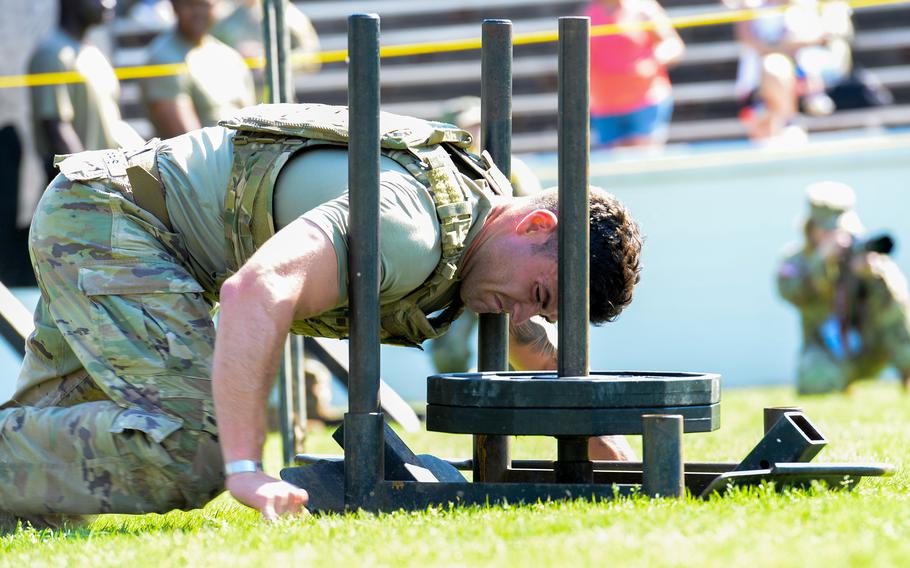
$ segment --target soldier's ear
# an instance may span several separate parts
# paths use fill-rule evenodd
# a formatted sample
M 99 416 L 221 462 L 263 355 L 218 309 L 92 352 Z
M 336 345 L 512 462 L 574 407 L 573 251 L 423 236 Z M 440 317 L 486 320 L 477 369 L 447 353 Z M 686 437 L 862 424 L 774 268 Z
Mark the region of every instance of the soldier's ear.
M 546 236 L 556 230 L 558 223 L 556 215 L 551 211 L 547 209 L 535 209 L 527 214 L 521 219 L 516 227 L 516 233 L 520 235 L 527 235 Z

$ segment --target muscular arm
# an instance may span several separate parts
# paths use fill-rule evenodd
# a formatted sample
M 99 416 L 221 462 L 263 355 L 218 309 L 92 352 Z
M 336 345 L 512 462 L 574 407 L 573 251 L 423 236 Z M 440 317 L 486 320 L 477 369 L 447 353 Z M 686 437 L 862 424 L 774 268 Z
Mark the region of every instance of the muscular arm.
M 655 41 L 655 46 L 653 52 L 655 60 L 663 67 L 669 67 L 681 62 L 685 52 L 685 45 L 677 31 L 673 26 L 672 22 L 661 6 L 655 2 L 651 9 L 651 18 L 654 24 L 653 34 Z
M 557 344 L 558 338 L 556 326 L 539 317 L 535 316 L 523 324 L 510 326 L 509 348 L 510 363 L 517 370 L 553 370 L 557 368 Z M 589 458 L 593 460 L 632 460 L 635 456 L 630 446 L 623 436 L 590 437 L 588 448 Z
M 54 154 L 69 154 L 83 151 L 84 147 L 82 142 L 75 130 L 71 122 L 55 119 L 44 119 L 40 121 L 40 125 L 45 135 Z
M 191 101 L 185 97 L 180 97 L 175 99 L 165 99 L 150 101 L 149 106 L 150 118 L 160 138 L 171 138 L 202 127 L 201 122 Z
M 300 218 L 283 229 L 263 245 L 241 269 L 224 283 L 221 290 L 221 311 L 213 363 L 213 393 L 221 447 L 225 462 L 244 459 L 260 461 L 266 433 L 266 400 L 275 374 L 280 353 L 292 321 L 321 313 L 334 306 L 338 300 L 337 259 L 330 241 L 317 227 Z M 266 518 L 300 511 L 307 501 L 306 492 L 260 473 L 233 474 L 227 481 L 228 490 L 240 501 L 261 511 Z

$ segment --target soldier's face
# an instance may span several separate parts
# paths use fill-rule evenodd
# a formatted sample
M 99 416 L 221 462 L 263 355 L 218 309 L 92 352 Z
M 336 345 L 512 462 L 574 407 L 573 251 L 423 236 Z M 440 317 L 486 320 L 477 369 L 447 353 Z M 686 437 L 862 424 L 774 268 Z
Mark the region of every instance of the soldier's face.
M 177 26 L 180 32 L 185 38 L 196 41 L 202 38 L 210 29 L 214 21 L 214 14 L 215 0 L 172 0 L 172 2 L 177 20 Z
M 113 17 L 116 6 L 116 0 L 82 0 L 80 6 L 80 19 L 84 22 L 90 25 L 96 25 L 108 21 Z
M 461 292 L 462 299 L 469 308 L 478 313 L 509 313 L 513 324 L 523 323 L 535 315 L 540 315 L 554 322 L 558 316 L 558 264 L 556 256 L 540 248 L 548 243 L 551 234 L 555 229 L 555 217 L 551 217 L 554 224 L 541 228 L 523 227 L 521 223 L 507 233 L 495 236 L 482 243 L 466 257 Z M 483 238 L 482 234 L 476 238 Z
M 512 257 L 494 265 L 485 265 L 482 271 L 472 273 L 462 284 L 462 299 L 471 310 L 480 313 L 506 313 L 510 315 L 511 322 L 517 325 L 527 322 L 533 316 L 540 315 L 551 321 L 555 321 L 558 316 L 558 268 L 556 260 L 540 254 L 529 257 Z
M 828 229 L 815 225 L 809 230 L 809 237 L 813 246 L 817 247 L 825 245 L 829 243 L 837 243 L 843 240 L 847 236 L 845 232 L 837 229 Z

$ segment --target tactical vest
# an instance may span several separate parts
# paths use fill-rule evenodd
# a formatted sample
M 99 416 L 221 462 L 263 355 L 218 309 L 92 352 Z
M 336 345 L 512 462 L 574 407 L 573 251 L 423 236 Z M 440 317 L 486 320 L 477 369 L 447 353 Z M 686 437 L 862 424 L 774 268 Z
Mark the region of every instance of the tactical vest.
M 467 196 L 476 188 L 497 194 L 511 195 L 511 186 L 486 153 L 480 158 L 464 151 L 471 143 L 471 135 L 455 126 L 387 113 L 380 113 L 381 152 L 401 165 L 428 189 L 434 201 L 440 227 L 442 255 L 429 279 L 402 299 L 380 307 L 380 340 L 385 343 L 419 346 L 424 340 L 440 336 L 463 310 L 456 274 L 464 252 L 467 236 L 473 221 L 472 209 Z M 321 145 L 347 146 L 348 138 L 348 108 L 315 104 L 279 104 L 251 107 L 219 125 L 236 131 L 233 139 L 234 159 L 225 202 L 225 231 L 228 254 L 228 270 L 234 273 L 275 231 L 272 209 L 274 187 L 280 170 L 294 154 L 302 149 Z M 291 329 L 294 333 L 321 337 L 343 338 L 349 335 L 349 314 L 347 308 L 340 308 L 310 319 L 295 321 Z

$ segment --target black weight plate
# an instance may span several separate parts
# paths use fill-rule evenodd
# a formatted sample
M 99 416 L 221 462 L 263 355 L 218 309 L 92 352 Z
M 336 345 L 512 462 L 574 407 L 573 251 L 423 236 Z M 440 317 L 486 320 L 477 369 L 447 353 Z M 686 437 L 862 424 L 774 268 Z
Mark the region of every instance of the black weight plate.
M 484 408 L 427 404 L 426 410 L 426 423 L 428 431 L 469 434 L 509 435 L 574 436 L 615 435 L 623 434 L 640 435 L 642 431 L 642 414 L 674 414 L 684 416 L 684 432 L 708 432 L 720 428 L 719 403 L 709 405 L 594 409 L 564 408 Z
M 430 376 L 427 380 L 427 403 L 440 405 L 487 408 L 625 408 L 703 405 L 718 403 L 720 399 L 720 376 L 716 374 L 652 372 L 595 372 L 586 377 L 558 377 L 555 372 L 500 372 L 460 373 Z

